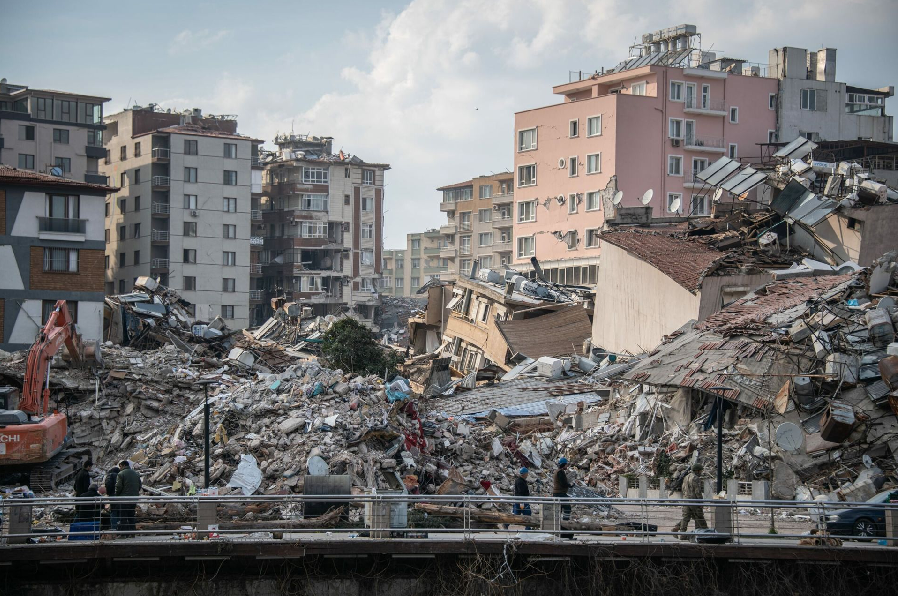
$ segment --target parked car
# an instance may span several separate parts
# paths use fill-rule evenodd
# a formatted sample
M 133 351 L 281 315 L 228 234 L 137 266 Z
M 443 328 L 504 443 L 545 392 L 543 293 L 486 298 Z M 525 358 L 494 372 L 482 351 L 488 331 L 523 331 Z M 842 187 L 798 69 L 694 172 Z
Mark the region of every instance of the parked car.
M 834 535 L 862 538 L 869 538 L 885 536 L 885 508 L 880 505 L 889 501 L 889 496 L 893 496 L 893 502 L 898 502 L 898 491 L 891 489 L 878 494 L 866 501 L 866 505 L 851 508 L 836 510 L 827 513 L 826 520 L 826 526 L 829 532 Z

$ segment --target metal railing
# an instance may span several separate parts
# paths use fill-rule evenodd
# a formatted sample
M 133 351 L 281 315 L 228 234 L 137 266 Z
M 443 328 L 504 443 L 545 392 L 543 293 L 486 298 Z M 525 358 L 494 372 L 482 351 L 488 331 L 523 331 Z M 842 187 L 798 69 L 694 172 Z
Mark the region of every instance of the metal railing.
M 151 212 L 154 214 L 170 214 L 170 204 L 167 203 L 153 202 L 151 206 Z
M 166 230 L 159 230 L 153 229 L 151 232 L 151 237 L 152 241 L 162 241 L 166 242 L 170 240 L 170 232 Z
M 167 187 L 170 186 L 170 176 L 152 176 L 152 185 L 155 186 Z
M 250 290 L 249 293 L 249 299 L 252 300 L 262 300 L 263 298 L 263 290 Z
M 156 147 L 152 149 L 152 159 L 170 159 L 170 148 Z
M 251 159 L 251 166 L 261 167 L 261 160 L 259 156 L 252 156 Z
M 706 137 L 686 136 L 684 139 L 684 146 L 689 147 L 703 147 L 719 149 L 724 149 L 724 138 L 712 137 Z
M 251 236 L 250 239 L 250 245 L 253 246 L 260 246 L 264 245 L 264 237 L 256 236 Z
M 151 262 L 151 268 L 156 269 L 168 269 L 170 263 L 169 259 L 159 258 L 154 258 Z
M 526 497 L 476 495 L 420 495 L 398 494 L 333 495 L 163 496 L 77 498 L 67 497 L 9 498 L 0 500 L 0 513 L 7 522 L 3 539 L 7 546 L 50 538 L 63 538 L 99 542 L 124 535 L 179 540 L 186 532 L 223 540 L 259 541 L 272 539 L 276 534 L 328 533 L 338 540 L 363 535 L 384 539 L 411 534 L 421 538 L 468 540 L 501 538 L 530 534 L 550 535 L 555 540 L 568 536 L 584 541 L 620 541 L 622 537 L 644 543 L 672 542 L 678 539 L 700 542 L 774 546 L 792 546 L 812 540 L 811 532 L 826 541 L 827 536 L 856 539 L 856 543 L 843 542 L 843 546 L 859 545 L 868 548 L 885 545 L 896 537 L 898 503 L 778 501 L 715 500 Z M 714 533 L 695 532 L 678 524 L 686 507 L 700 513 Z M 853 510 L 879 510 L 886 521 L 854 526 L 842 520 L 863 519 L 864 513 L 852 514 Z M 41 515 L 51 512 L 58 518 L 38 533 L 31 530 L 35 512 Z M 233 521 L 233 510 L 251 505 L 257 513 L 252 521 Z M 341 517 L 333 508 L 346 513 L 353 508 L 365 511 L 361 521 L 336 523 Z M 114 529 L 104 507 L 115 504 L 119 525 Z M 513 513 L 513 504 L 522 503 L 530 515 Z M 168 518 L 153 511 L 178 511 L 177 517 Z M 312 506 L 318 518 L 300 517 Z M 131 504 L 140 510 L 133 516 L 127 509 Z M 71 527 L 73 519 L 89 524 Z
M 250 266 L 250 273 L 253 274 L 261 274 L 262 272 L 262 264 L 260 263 L 251 263 Z
M 719 99 L 707 99 L 703 101 L 701 96 L 686 96 L 684 104 L 685 109 L 722 112 L 726 111 L 726 104 L 725 100 Z
M 51 232 L 75 234 L 86 234 L 86 219 L 63 218 L 55 218 L 38 216 L 39 232 Z
M 262 214 L 261 210 L 251 210 L 251 220 L 256 221 L 262 220 Z

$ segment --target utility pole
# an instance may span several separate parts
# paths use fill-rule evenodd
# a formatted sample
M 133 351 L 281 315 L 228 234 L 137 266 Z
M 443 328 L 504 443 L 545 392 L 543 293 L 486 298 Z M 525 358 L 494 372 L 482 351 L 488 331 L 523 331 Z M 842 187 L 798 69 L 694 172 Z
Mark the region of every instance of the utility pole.
M 207 489 L 210 487 L 210 411 L 208 399 L 208 385 L 215 382 L 211 380 L 200 380 L 198 383 L 202 385 L 204 389 L 204 476 L 204 488 Z

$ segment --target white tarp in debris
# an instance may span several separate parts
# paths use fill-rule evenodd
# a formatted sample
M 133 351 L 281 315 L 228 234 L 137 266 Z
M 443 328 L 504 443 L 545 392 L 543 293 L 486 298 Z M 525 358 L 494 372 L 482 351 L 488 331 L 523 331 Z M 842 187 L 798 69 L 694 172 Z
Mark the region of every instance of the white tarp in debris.
M 251 455 L 247 454 L 243 454 L 237 468 L 227 486 L 241 488 L 244 495 L 251 495 L 256 492 L 261 485 L 262 481 L 262 474 L 260 469 L 257 464 L 256 459 Z

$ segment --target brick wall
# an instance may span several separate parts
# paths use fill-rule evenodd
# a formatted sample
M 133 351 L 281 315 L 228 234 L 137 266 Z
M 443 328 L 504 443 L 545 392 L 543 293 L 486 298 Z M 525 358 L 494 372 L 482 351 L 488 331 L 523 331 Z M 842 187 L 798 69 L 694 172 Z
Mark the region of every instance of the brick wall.
M 104 292 L 104 250 L 81 249 L 79 257 L 79 273 L 49 273 L 43 271 L 43 247 L 32 246 L 30 256 L 30 290 L 45 290 L 99 292 Z

